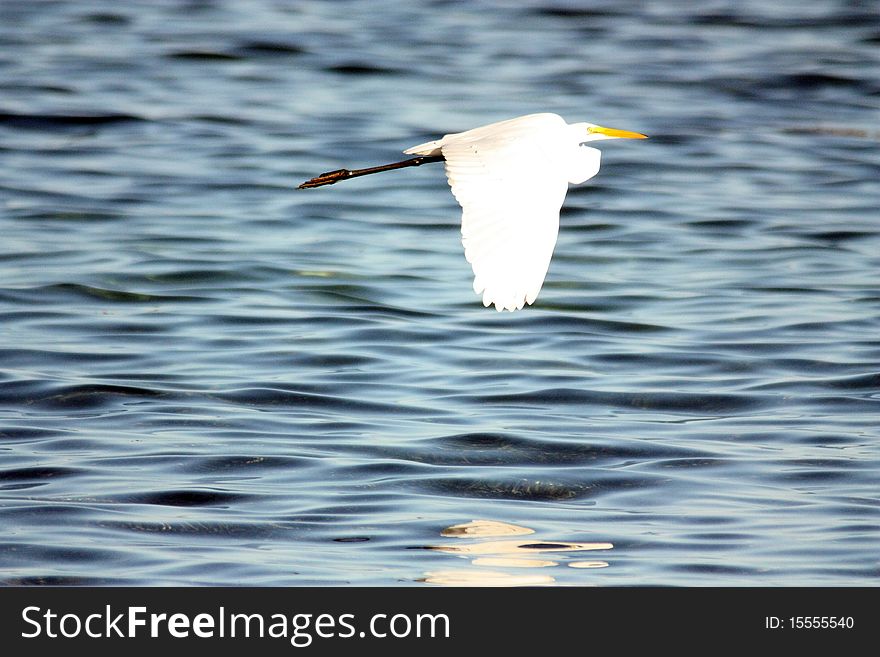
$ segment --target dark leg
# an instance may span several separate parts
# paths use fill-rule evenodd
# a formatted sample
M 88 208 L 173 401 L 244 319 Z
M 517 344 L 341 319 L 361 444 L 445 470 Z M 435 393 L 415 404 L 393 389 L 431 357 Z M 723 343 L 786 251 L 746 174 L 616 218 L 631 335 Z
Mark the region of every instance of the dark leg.
M 370 174 L 393 170 L 414 166 L 419 166 L 428 163 L 444 161 L 443 155 L 438 156 L 420 156 L 402 161 L 384 165 L 363 169 L 354 170 L 342 169 L 324 173 L 305 182 L 299 185 L 298 189 L 317 187 L 325 185 L 333 184 L 339 181 Z

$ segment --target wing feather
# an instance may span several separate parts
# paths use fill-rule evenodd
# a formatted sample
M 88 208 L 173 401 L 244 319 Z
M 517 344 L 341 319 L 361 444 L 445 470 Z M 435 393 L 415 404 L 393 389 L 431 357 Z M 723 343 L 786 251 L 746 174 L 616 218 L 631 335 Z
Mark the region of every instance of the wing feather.
M 567 178 L 559 172 L 560 162 L 554 160 L 545 133 L 540 139 L 526 126 L 519 130 L 508 128 L 500 135 L 490 132 L 476 136 L 466 133 L 448 136 L 437 142 L 446 162 L 446 173 L 453 194 L 462 207 L 462 237 L 466 258 L 474 268 L 474 291 L 482 296 L 484 306 L 495 305 L 496 309 L 516 310 L 534 302 L 543 284 L 558 234 L 559 214 L 568 187 Z M 533 115 L 543 117 L 556 115 Z

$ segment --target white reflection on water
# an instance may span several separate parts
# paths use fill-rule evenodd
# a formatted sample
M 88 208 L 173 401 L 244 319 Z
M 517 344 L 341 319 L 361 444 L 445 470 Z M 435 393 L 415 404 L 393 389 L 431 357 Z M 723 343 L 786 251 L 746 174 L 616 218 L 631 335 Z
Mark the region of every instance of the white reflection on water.
M 474 537 L 524 535 L 534 533 L 534 530 L 524 527 L 502 522 L 490 520 L 473 520 L 469 522 L 452 526 L 441 531 L 441 536 L 450 537 Z
M 447 586 L 530 586 L 556 584 L 556 579 L 550 574 L 535 575 L 482 569 L 487 566 L 505 568 L 547 568 L 562 565 L 584 569 L 603 568 L 609 565 L 606 561 L 568 561 L 568 553 L 612 549 L 613 545 L 607 542 L 577 543 L 562 541 L 528 540 L 484 540 L 496 537 L 532 534 L 532 529 L 499 521 L 485 520 L 474 520 L 468 523 L 452 526 L 441 531 L 442 536 L 466 539 L 477 538 L 477 542 L 435 545 L 427 547 L 432 550 L 459 555 L 466 558 L 474 556 L 470 563 L 475 569 L 466 568 L 427 572 L 420 581 Z M 546 553 L 554 553 L 554 559 L 538 558 Z
M 463 569 L 449 570 L 428 572 L 424 578 L 418 581 L 449 586 L 533 586 L 555 584 L 555 579 L 548 575 L 515 575 L 508 573 L 496 571 L 471 571 Z

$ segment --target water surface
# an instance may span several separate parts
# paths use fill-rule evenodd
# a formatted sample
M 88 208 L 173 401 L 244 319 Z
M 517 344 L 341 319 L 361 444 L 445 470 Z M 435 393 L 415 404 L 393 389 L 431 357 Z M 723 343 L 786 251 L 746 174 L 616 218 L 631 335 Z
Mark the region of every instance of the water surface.
M 569 585 L 877 585 L 880 496 L 880 13 L 848 2 L 565 3 L 559 2 L 218 2 L 4 2 L 0 10 L 0 581 L 6 584 L 292 585 L 564 584 Z M 518 313 L 497 313 L 478 302 L 459 240 L 459 211 L 437 164 L 300 192 L 295 185 L 321 171 L 391 162 L 406 147 L 455 131 L 535 111 L 649 133 L 650 141 L 604 143 L 603 169 L 593 181 L 569 191 L 554 259 L 538 303 Z

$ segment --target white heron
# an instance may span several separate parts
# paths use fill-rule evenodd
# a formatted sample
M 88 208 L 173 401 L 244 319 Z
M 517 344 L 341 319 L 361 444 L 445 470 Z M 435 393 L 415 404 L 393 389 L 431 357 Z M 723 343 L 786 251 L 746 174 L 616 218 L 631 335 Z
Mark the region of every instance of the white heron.
M 360 170 L 342 169 L 325 173 L 301 184 L 299 188 L 317 187 L 360 176 L 433 162 L 445 161 L 446 175 L 453 194 L 463 209 L 461 234 L 466 257 L 474 272 L 473 288 L 487 307 L 494 304 L 497 310 L 516 310 L 534 302 L 543 284 L 557 238 L 560 212 L 569 184 L 581 184 L 599 172 L 601 152 L 583 143 L 616 138 L 643 139 L 646 135 L 587 123 L 567 124 L 559 115 L 539 112 L 452 134 L 402 151 L 416 158 Z

